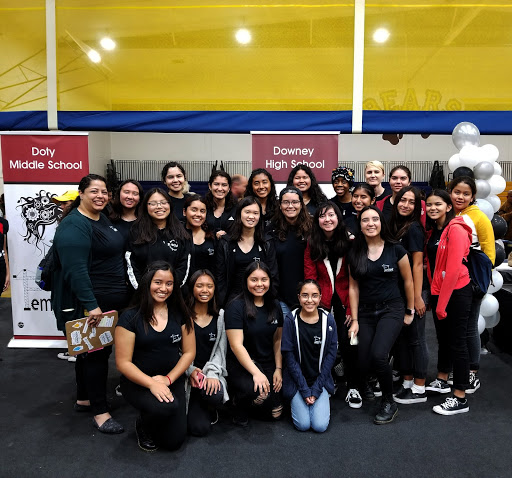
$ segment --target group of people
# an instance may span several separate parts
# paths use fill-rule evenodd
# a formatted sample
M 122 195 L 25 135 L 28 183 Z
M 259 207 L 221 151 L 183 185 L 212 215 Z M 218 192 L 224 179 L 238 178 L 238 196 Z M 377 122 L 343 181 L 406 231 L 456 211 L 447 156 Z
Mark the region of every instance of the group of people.
M 477 323 L 481 297 L 475 293 L 465 262 L 471 247 L 481 248 L 494 263 L 494 241 L 491 223 L 475 204 L 476 186 L 470 177 L 456 178 L 446 190 L 433 190 L 426 198 L 411 183 L 411 173 L 406 166 L 396 166 L 389 174 L 390 191 L 383 188 L 384 166 L 373 160 L 366 165 L 365 182 L 354 183 L 354 170 L 341 166 L 331 172 L 335 196 L 328 201 L 309 166 L 299 164 L 290 173 L 286 186 L 277 194 L 273 176 L 263 168 L 252 171 L 245 192 L 234 195 L 232 178 L 223 170 L 212 171 L 205 197 L 189 192 L 185 168 L 178 162 L 169 162 L 162 171 L 163 187 L 144 192 L 138 180 L 124 180 L 114 194 L 107 218 L 108 191 L 105 179 L 92 173 L 80 180 L 78 197 L 65 212 L 55 234 L 52 304 L 60 331 L 65 329 L 65 322 L 87 316 L 93 327 L 106 311 L 117 310 L 121 314 L 115 331 L 115 358 L 123 397 L 140 412 L 135 426 L 139 446 L 147 451 L 179 448 L 187 433 L 204 437 L 218 418 L 219 407 L 227 407 L 235 424 L 245 428 L 253 415 L 278 420 L 289 405 L 293 424 L 299 430 L 325 431 L 329 424 L 331 396 L 346 382 L 346 402 L 350 408 L 359 409 L 364 401 L 381 397 L 373 423 L 385 424 L 395 420 L 398 405 L 426 402 L 428 391 L 451 395 L 432 409 L 443 416 L 469 411 L 466 395 L 480 388 L 478 375 L 480 346 Z M 123 433 L 124 427 L 111 416 L 105 394 L 111 345 L 95 352 L 78 355 L 75 365 L 77 392 L 74 410 L 93 414 L 93 424 L 101 433 Z M 425 336 L 426 308 L 432 309 L 439 346 L 436 378 L 427 384 L 428 351 Z M 400 389 L 394 394 L 393 372 L 402 378 Z

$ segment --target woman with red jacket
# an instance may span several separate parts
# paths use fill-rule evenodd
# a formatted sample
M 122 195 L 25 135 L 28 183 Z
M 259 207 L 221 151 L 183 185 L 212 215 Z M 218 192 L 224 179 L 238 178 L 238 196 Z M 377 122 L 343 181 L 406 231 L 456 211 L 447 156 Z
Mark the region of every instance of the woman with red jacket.
M 343 223 L 340 210 L 333 202 L 329 201 L 319 205 L 314 216 L 310 239 L 307 245 L 304 257 L 304 279 L 315 279 L 321 287 L 322 293 L 320 306 L 333 312 L 337 327 L 339 348 L 344 365 L 347 382 L 348 392 L 346 400 L 351 408 L 361 408 L 362 400 L 357 387 L 359 383 L 357 372 L 357 347 L 350 345 L 348 330 L 352 321 L 349 300 L 349 276 L 346 258 L 350 245 L 347 231 Z M 341 362 L 338 358 L 337 363 Z
M 469 356 L 466 338 L 472 298 L 472 289 L 468 269 L 462 262 L 468 256 L 472 238 L 471 228 L 465 223 L 462 217 L 454 217 L 450 195 L 445 190 L 433 190 L 427 198 L 426 207 L 429 225 L 431 229 L 428 233 L 427 248 L 427 273 L 431 283 L 432 309 L 439 346 L 438 351 L 437 378 L 426 387 L 427 390 L 444 394 L 450 392 L 450 387 L 447 382 L 449 372 L 453 369 L 453 397 L 448 397 L 444 403 L 433 407 L 434 412 L 444 415 L 450 415 L 468 412 L 469 408 L 465 395 L 465 391 L 469 384 Z

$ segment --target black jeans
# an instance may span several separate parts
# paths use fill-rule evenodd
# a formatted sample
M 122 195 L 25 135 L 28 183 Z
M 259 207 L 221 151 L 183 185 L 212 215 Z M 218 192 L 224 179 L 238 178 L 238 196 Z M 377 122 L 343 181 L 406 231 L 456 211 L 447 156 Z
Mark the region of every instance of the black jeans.
M 439 320 L 435 312 L 438 300 L 438 296 L 432 296 L 432 308 L 438 343 L 438 362 L 437 366 L 438 372 L 444 373 L 448 373 L 453 370 L 453 388 L 457 390 L 466 390 L 469 383 L 469 356 L 467 342 L 467 331 L 472 301 L 472 288 L 470 283 L 464 287 L 460 289 L 453 290 L 451 297 L 446 308 L 447 316 L 445 319 Z
M 421 317 L 415 314 L 414 319 L 411 324 L 402 328 L 398 341 L 398 369 L 402 375 L 411 375 L 415 378 L 420 379 L 425 379 L 427 374 L 428 360 L 428 349 L 425 334 L 425 316 Z
M 233 357 L 228 356 L 227 365 L 228 377 L 227 375 L 228 384 L 228 388 L 230 395 L 235 401 L 238 408 L 247 412 L 253 400 L 259 396 L 259 391 L 254 392 L 254 383 L 252 375 Z M 273 388 L 273 376 L 275 369 L 275 363 L 261 364 L 255 362 L 255 364 L 267 378 L 270 384 L 270 392 L 267 398 L 263 403 L 261 407 L 271 412 L 272 409 L 276 408 L 282 404 L 281 391 L 276 393 Z
M 337 329 L 338 339 L 338 352 L 340 355 L 344 365 L 345 378 L 349 389 L 358 388 L 359 383 L 358 350 L 358 345 L 350 345 L 350 340 L 348 334 L 349 327 L 344 323 L 346 319 L 346 311 L 341 302 L 337 294 L 334 294 L 332 302 L 332 307 Z M 335 363 L 339 363 L 338 359 Z
M 219 391 L 211 395 L 207 395 L 205 389 L 191 388 L 188 408 L 187 421 L 189 433 L 194 436 L 205 436 L 209 433 L 211 425 L 210 409 L 219 407 L 223 402 L 224 391 L 221 383 L 221 387 Z
M 389 363 L 389 354 L 391 349 L 402 329 L 405 311 L 404 303 L 401 298 L 372 304 L 359 304 L 359 312 L 358 316 L 359 324 L 359 343 L 358 347 L 359 353 L 359 364 L 362 378 L 367 376 L 370 368 L 375 371 L 380 384 L 383 396 L 391 396 L 393 391 L 392 369 Z
M 184 378 L 181 377 L 169 387 L 174 397 L 174 402 L 161 402 L 151 393 L 149 389 L 140 386 L 124 378 L 121 383 L 121 390 L 126 401 L 139 411 L 144 429 L 148 431 L 155 442 L 159 446 L 170 450 L 174 450 L 180 447 L 185 439 L 187 429 L 186 404 L 184 382 Z

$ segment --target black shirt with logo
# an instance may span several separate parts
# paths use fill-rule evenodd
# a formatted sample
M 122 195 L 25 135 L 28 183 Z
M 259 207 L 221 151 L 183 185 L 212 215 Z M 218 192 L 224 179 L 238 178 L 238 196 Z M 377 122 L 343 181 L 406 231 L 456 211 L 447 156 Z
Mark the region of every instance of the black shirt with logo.
M 196 355 L 194 361 L 194 366 L 198 368 L 203 369 L 204 366 L 210 359 L 213 348 L 217 338 L 217 317 L 213 317 L 209 324 L 204 327 L 202 327 L 195 323 L 194 328 L 196 343 Z
M 129 309 L 120 316 L 117 327 L 122 327 L 135 334 L 135 341 L 132 359 L 133 364 L 137 366 L 142 372 L 149 376 L 162 375 L 168 374 L 175 366 L 180 358 L 180 353 L 182 338 L 182 327 L 185 323 L 184 317 L 177 312 L 169 310 L 167 326 L 160 332 L 156 331 L 152 326 L 146 325 L 142 318 L 138 314 L 136 309 Z M 127 380 L 123 375 L 122 379 Z
M 320 354 L 322 343 L 322 322 L 319 320 L 313 324 L 307 323 L 298 316 L 299 341 L 300 345 L 301 369 L 308 386 L 311 387 L 315 382 L 319 374 L 319 368 Z
M 399 282 L 401 276 L 398 264 L 399 260 L 406 256 L 407 252 L 401 244 L 397 244 L 386 242 L 380 257 L 374 261 L 367 259 L 368 266 L 366 274 L 358 280 L 359 290 L 359 303 L 378 303 L 402 297 L 401 296 Z
M 277 313 L 276 318 L 270 324 L 268 321 L 268 313 L 265 307 L 256 307 L 257 312 L 255 319 L 250 319 L 247 315 L 244 302 L 241 298 L 231 302 L 226 309 L 225 314 L 225 318 L 226 330 L 235 329 L 239 329 L 243 330 L 244 337 L 243 344 L 253 361 L 260 364 L 271 364 L 275 363 L 274 348 L 274 335 L 278 327 L 283 327 L 283 318 L 281 309 L 277 301 L 275 305 Z

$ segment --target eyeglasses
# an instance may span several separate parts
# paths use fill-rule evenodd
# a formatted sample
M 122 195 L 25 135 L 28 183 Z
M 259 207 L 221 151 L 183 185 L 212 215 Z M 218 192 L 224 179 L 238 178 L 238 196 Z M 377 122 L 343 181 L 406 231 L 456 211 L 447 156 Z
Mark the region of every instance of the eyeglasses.
M 290 200 L 292 201 L 287 200 L 283 200 L 281 204 L 285 206 L 291 206 L 289 205 L 298 206 L 300 204 L 300 200 Z
M 167 201 L 159 201 L 157 202 L 148 202 L 147 205 L 152 208 L 155 208 L 161 206 L 161 207 L 165 207 L 169 205 L 169 202 Z
M 309 300 L 311 297 L 313 300 L 317 300 L 320 298 L 320 294 L 316 293 L 311 294 L 311 295 L 304 293 L 302 294 L 300 294 L 300 298 L 304 300 Z

